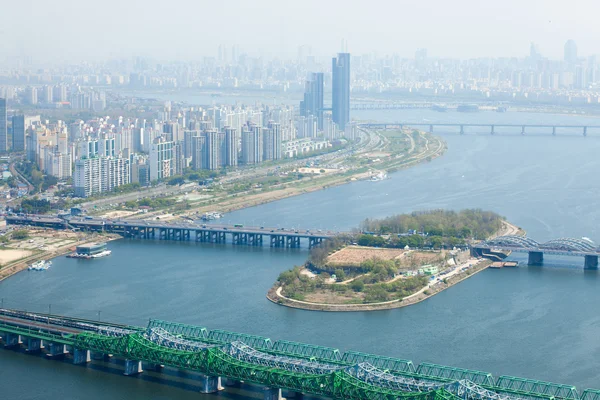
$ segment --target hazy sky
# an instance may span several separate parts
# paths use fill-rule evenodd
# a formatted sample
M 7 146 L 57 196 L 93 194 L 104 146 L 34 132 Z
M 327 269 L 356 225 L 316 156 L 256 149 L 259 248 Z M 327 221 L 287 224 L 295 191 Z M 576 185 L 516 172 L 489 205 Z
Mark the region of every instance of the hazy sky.
M 600 25 L 597 21 L 600 10 L 600 2 L 592 0 L 558 1 L 554 0 L 346 0 L 102 0 L 93 2 L 86 0 L 0 0 L 0 61 L 16 55 L 31 55 L 36 60 L 47 58 L 62 60 L 102 59 L 113 56 L 145 55 L 160 59 L 198 59 L 203 55 L 216 56 L 219 43 L 229 46 L 236 43 L 246 52 L 257 55 L 295 57 L 300 45 L 311 46 L 315 55 L 328 56 L 339 51 L 342 38 L 346 39 L 350 53 L 375 52 L 380 55 L 396 53 L 411 58 L 417 48 L 426 47 L 431 56 L 466 58 L 484 56 L 522 56 L 528 54 L 530 41 L 537 43 L 543 55 L 561 59 L 565 40 L 572 38 L 577 42 L 580 56 L 600 53 Z

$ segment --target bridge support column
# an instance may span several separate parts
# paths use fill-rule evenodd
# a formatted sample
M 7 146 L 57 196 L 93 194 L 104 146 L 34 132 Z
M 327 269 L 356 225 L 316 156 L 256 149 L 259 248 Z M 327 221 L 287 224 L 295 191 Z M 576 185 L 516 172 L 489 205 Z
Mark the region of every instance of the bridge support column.
M 54 343 L 50 343 L 48 347 L 48 351 L 47 356 L 52 357 L 58 357 L 62 356 L 66 353 L 66 349 L 64 344 Z
M 3 338 L 4 338 L 5 347 L 12 347 L 17 346 L 22 343 L 20 335 L 6 332 L 4 336 Z
M 221 381 L 223 386 L 236 387 L 240 387 L 241 385 L 241 381 L 229 378 L 221 378 Z
M 586 270 L 598 270 L 598 256 L 592 255 L 585 255 L 585 259 L 584 268 Z
M 555 136 L 556 136 L 556 126 L 553 126 L 552 129 L 552 135 Z
M 543 263 L 543 252 L 536 251 L 533 251 L 529 252 L 528 264 L 531 265 L 542 265 Z
M 429 132 L 432 133 L 433 133 L 434 129 L 434 125 L 430 125 L 430 127 Z
M 266 387 L 263 390 L 264 396 L 264 400 L 282 400 L 282 393 L 280 388 L 276 388 Z
M 145 370 L 151 370 L 156 372 L 160 372 L 164 369 L 164 365 L 160 364 L 151 363 L 147 362 L 142 362 L 142 369 Z
M 41 350 L 42 346 L 41 339 L 32 338 L 28 338 L 27 341 L 27 347 L 26 351 L 29 352 L 37 352 Z
M 465 132 L 464 131 L 464 125 L 460 125 L 460 133 L 462 136 Z
M 493 125 L 491 125 L 491 135 L 494 135 L 495 133 L 495 126 Z
M 587 126 L 584 126 L 583 129 L 583 135 L 584 137 L 587 136 Z
M 522 126 L 522 129 L 521 134 L 524 135 L 525 135 L 525 126 Z
M 91 361 L 91 355 L 89 350 L 77 349 L 76 347 L 73 351 L 73 364 L 77 365 L 84 364 L 85 364 Z
M 199 378 L 201 386 L 200 391 L 202 393 L 214 393 L 220 390 L 221 385 L 220 384 L 220 377 L 214 376 L 210 376 L 200 375 L 200 378 Z
M 129 376 L 139 374 L 139 373 L 143 372 L 142 365 L 142 361 L 138 360 L 125 360 L 125 368 L 124 375 Z

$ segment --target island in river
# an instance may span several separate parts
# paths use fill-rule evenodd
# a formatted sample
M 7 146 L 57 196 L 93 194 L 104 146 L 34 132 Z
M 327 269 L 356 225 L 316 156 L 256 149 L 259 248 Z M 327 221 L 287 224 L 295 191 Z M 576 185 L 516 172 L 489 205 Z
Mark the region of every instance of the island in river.
M 362 224 L 363 234 L 353 237 L 339 237 L 325 242 L 321 247 L 313 249 L 305 265 L 283 272 L 268 293 L 267 298 L 275 303 L 291 307 L 323 311 L 354 311 L 377 310 L 403 307 L 420 302 L 473 275 L 488 267 L 492 262 L 487 259 L 472 257 L 469 250 L 469 244 L 484 239 L 507 234 L 524 234 L 524 232 L 495 213 L 478 210 L 465 210 L 458 212 L 436 210 L 425 212 L 400 215 L 380 220 L 367 220 Z M 377 231 L 364 231 L 371 228 Z

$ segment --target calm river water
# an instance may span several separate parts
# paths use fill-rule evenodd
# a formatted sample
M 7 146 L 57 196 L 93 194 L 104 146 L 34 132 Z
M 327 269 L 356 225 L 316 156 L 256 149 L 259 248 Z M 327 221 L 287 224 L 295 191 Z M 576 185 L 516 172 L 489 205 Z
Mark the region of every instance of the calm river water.
M 281 271 L 305 261 L 306 250 L 273 250 L 217 245 L 120 240 L 110 244 L 112 256 L 90 262 L 60 257 L 46 273 L 20 273 L 0 283 L 0 294 L 6 307 L 22 308 L 57 313 L 146 325 L 148 318 L 159 318 L 216 328 L 373 353 L 492 372 L 496 376 L 504 374 L 577 385 L 581 389 L 600 386 L 597 369 L 600 356 L 600 289 L 600 275 L 582 271 L 582 258 L 549 259 L 546 267 L 487 270 L 418 305 L 396 310 L 358 313 L 323 313 L 289 309 L 269 303 L 264 295 Z M 225 216 L 225 222 L 319 229 L 350 229 L 366 218 L 434 208 L 456 209 L 474 207 L 497 211 L 528 231 L 530 237 L 542 241 L 564 236 L 586 236 L 600 241 L 600 179 L 600 137 L 447 135 L 448 153 L 434 161 L 390 175 L 390 179 L 378 182 L 358 182 L 231 213 Z M 198 398 L 198 394 L 176 384 L 158 384 L 154 375 L 145 373 L 136 378 L 123 378 L 101 366 L 77 367 L 8 351 L 0 351 L 3 398 L 18 399 L 127 399 Z M 383 120 L 543 123 L 598 123 L 595 118 L 513 113 L 443 114 L 426 111 L 363 113 L 362 117 Z M 241 391 L 223 391 L 220 396 L 258 397 L 260 393 Z

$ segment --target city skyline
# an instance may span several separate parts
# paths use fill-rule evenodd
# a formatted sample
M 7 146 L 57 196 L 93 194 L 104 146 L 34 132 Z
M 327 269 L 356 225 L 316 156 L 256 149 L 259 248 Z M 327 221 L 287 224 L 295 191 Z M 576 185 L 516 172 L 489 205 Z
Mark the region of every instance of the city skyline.
M 250 54 L 268 57 L 294 58 L 300 45 L 310 47 L 314 56 L 327 57 L 341 50 L 342 41 L 347 42 L 347 50 L 354 54 L 373 53 L 412 56 L 418 48 L 428 48 L 431 56 L 460 58 L 489 57 L 511 57 L 526 54 L 529 42 L 537 43 L 541 53 L 552 58 L 562 58 L 562 45 L 571 38 L 578 44 L 580 53 L 585 56 L 600 53 L 600 48 L 595 40 L 600 31 L 593 18 L 598 4 L 584 0 L 566 9 L 557 2 L 530 1 L 525 3 L 511 0 L 498 5 L 490 5 L 471 0 L 463 0 L 451 4 L 430 1 L 396 4 L 380 1 L 370 2 L 368 8 L 356 2 L 333 1 L 325 3 L 309 0 L 301 4 L 286 5 L 285 9 L 273 0 L 263 0 L 251 5 L 241 1 L 231 1 L 227 8 L 239 11 L 226 14 L 217 7 L 189 1 L 176 1 L 167 7 L 153 7 L 152 3 L 107 1 L 102 8 L 91 10 L 86 5 L 68 0 L 58 0 L 52 4 L 33 0 L 24 3 L 4 5 L 5 15 L 27 15 L 29 24 L 43 27 L 49 15 L 74 23 L 52 25 L 52 36 L 45 29 L 25 30 L 20 25 L 20 18 L 9 18 L 0 31 L 0 63 L 22 57 L 52 63 L 58 61 L 103 60 L 133 54 L 176 60 L 191 60 L 206 56 L 216 57 L 221 43 L 229 47 L 236 45 Z M 101 28 L 87 30 L 82 35 L 80 27 L 91 14 L 95 20 L 103 21 Z M 219 32 L 218 40 L 196 40 L 190 52 L 190 39 L 215 31 Z M 165 10 L 177 14 L 177 24 L 164 18 Z M 126 23 L 118 16 L 135 15 L 143 10 L 144 19 L 126 18 Z M 341 11 L 344 17 L 332 28 L 331 22 L 338 19 Z M 193 23 L 203 15 L 202 24 Z M 221 29 L 224 22 L 232 29 Z

